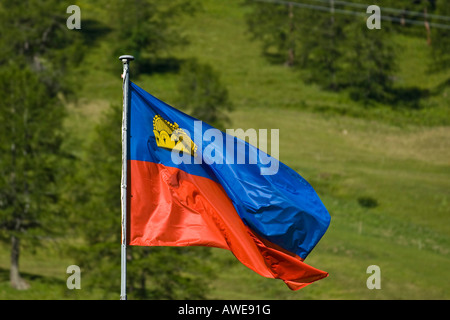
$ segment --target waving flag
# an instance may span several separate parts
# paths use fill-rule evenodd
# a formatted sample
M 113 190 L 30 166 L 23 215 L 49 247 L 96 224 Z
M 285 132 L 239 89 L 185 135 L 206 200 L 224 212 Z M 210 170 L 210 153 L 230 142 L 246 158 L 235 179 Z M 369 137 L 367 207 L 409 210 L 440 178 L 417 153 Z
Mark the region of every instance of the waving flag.
M 129 210 L 127 240 L 128 245 L 149 246 L 208 246 L 230 250 L 240 262 L 264 277 L 282 279 L 291 289 L 296 290 L 327 276 L 326 272 L 314 268 L 302 262 L 327 230 L 330 220 L 328 212 L 309 183 L 287 166 L 277 161 L 275 166 L 272 158 L 255 147 L 235 137 L 218 131 L 207 124 L 191 117 L 157 99 L 134 84 L 130 83 L 129 136 L 128 166 L 130 171 L 129 182 Z

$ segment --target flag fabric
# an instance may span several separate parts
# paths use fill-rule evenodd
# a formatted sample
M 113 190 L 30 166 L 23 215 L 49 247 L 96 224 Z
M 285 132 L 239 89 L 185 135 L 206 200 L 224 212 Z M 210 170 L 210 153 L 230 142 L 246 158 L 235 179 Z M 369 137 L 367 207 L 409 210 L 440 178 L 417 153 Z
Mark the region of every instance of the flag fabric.
M 128 177 L 128 203 L 127 244 L 141 246 L 208 246 L 230 250 L 241 263 L 264 277 L 281 279 L 294 291 L 325 277 L 329 274 L 308 265 L 303 261 L 326 232 L 330 222 L 330 216 L 316 193 L 307 181 L 281 162 L 277 162 L 276 171 L 261 174 L 269 169 L 270 156 L 248 143 L 218 130 L 166 104 L 130 82 Z

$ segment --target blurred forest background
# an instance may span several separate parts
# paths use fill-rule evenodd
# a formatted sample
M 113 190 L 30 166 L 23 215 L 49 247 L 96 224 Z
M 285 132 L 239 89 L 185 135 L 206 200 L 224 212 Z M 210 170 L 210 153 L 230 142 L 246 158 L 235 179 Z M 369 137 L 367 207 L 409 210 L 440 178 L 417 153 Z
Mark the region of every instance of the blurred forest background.
M 314 187 L 332 216 L 331 228 L 305 262 L 331 274 L 328 278 L 292 293 L 282 281 L 267 279 L 242 266 L 227 250 L 207 248 L 130 248 L 128 259 L 128 299 L 450 299 L 450 231 L 450 4 L 444 0 L 339 1 L 335 0 L 256 1 L 250 0 L 115 0 L 83 1 L 33 0 L 8 2 L 0 1 L 0 299 L 118 299 L 120 291 L 120 205 L 122 66 L 118 56 L 131 53 L 137 59 L 131 63 L 131 80 L 160 99 L 219 128 L 280 128 L 280 160 L 301 174 Z M 366 9 L 369 4 L 382 6 L 381 30 L 368 30 Z M 77 264 L 81 269 L 81 290 L 68 290 L 66 267 Z M 381 290 L 368 290 L 366 267 L 377 264 L 381 270 Z M 67 6 L 74 4 L 81 8 L 81 29 L 67 29 Z

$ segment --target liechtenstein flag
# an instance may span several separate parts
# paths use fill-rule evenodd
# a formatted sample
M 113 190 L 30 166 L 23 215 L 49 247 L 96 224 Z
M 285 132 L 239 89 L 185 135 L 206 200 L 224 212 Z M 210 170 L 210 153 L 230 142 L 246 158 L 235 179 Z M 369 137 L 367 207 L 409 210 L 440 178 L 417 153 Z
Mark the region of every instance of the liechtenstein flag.
M 230 250 L 240 262 L 264 277 L 281 279 L 293 290 L 299 289 L 317 280 L 327 277 L 328 273 L 307 265 L 303 261 L 326 232 L 330 222 L 330 216 L 316 193 L 307 181 L 287 166 L 243 140 L 220 131 L 164 103 L 130 81 L 129 135 L 128 166 L 129 170 L 127 244 L 141 246 L 208 246 Z

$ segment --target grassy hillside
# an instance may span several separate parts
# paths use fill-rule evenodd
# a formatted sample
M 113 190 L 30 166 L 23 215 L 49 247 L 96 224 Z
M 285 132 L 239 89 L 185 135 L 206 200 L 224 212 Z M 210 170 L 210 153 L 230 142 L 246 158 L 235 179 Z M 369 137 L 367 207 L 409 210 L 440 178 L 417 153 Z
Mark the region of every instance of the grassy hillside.
M 239 0 L 204 0 L 202 10 L 194 17 L 180 21 L 191 42 L 189 46 L 166 54 L 179 60 L 195 57 L 219 70 L 235 107 L 231 115 L 231 128 L 263 128 L 280 130 L 280 160 L 296 170 L 313 185 L 331 214 L 332 220 L 329 230 L 305 262 L 315 267 L 329 272 L 331 276 L 293 293 L 281 281 L 265 279 L 240 264 L 228 251 L 217 249 L 212 250 L 218 276 L 211 282 L 210 299 L 449 299 L 450 235 L 450 110 L 449 105 L 450 88 L 442 85 L 450 78 L 449 72 L 429 74 L 426 61 L 428 48 L 425 40 L 397 35 L 401 75 L 395 84 L 400 87 L 425 89 L 430 93 L 422 102 L 422 108 L 414 111 L 385 105 L 364 108 L 344 93 L 326 92 L 314 85 L 302 83 L 298 73 L 281 65 L 270 64 L 261 56 L 258 43 L 250 40 L 244 18 L 246 10 Z M 84 66 L 85 71 L 81 96 L 77 104 L 69 106 L 70 114 L 67 124 L 81 144 L 89 138 L 93 125 L 100 119 L 99 115 L 112 103 L 121 103 L 121 63 L 110 53 L 108 42 L 114 39 L 107 39 L 91 50 Z M 119 292 L 106 295 L 86 287 L 76 293 L 65 290 L 66 268 L 72 263 L 69 253 L 61 258 L 55 249 L 42 249 L 31 255 L 24 247 L 21 267 L 32 286 L 28 291 L 14 292 L 8 285 L 8 248 L 0 247 L 0 299 L 28 299 L 117 298 Z M 168 68 L 166 72 L 145 75 L 131 80 L 159 98 L 175 106 L 177 102 L 176 84 L 178 79 L 176 69 Z M 381 290 L 370 290 L 366 288 L 367 268 L 370 264 L 381 267 Z M 97 67 L 100 62 L 117 66 L 116 74 Z

